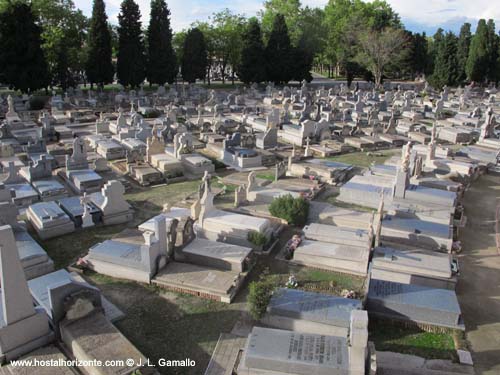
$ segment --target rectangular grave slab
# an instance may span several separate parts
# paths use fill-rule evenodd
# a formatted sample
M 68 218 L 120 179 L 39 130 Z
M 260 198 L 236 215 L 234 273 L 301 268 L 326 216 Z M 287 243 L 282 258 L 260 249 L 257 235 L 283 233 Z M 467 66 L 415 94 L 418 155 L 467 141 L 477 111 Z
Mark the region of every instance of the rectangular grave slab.
M 256 327 L 254 327 L 248 338 L 244 357 L 243 368 L 249 368 L 248 374 L 254 374 L 253 370 L 272 371 L 278 374 L 317 375 L 349 375 L 349 363 L 347 345 L 347 339 L 340 337 L 319 335 Z
M 441 289 L 417 285 L 404 284 L 387 281 L 371 279 L 367 299 L 367 310 L 372 313 L 400 320 L 407 320 L 425 324 L 454 328 L 460 329 L 464 329 L 461 316 L 461 312 L 455 292 L 451 290 Z
M 292 289 L 282 288 L 275 292 L 268 306 L 263 322 L 268 325 L 275 328 L 320 334 L 325 334 L 337 336 L 347 337 L 351 313 L 354 310 L 362 310 L 362 305 L 361 301 L 328 295 Z
M 357 275 L 366 275 L 368 266 L 369 250 L 367 247 L 361 247 L 335 244 L 317 241 L 303 240 L 301 244 L 295 251 L 293 257 L 293 262 L 307 266 L 328 270 L 332 270 L 350 273 Z
M 415 249 L 401 250 L 389 247 L 377 247 L 374 251 L 372 262 L 372 274 L 375 279 L 380 279 L 400 282 L 406 284 L 416 284 L 448 289 L 447 284 L 455 285 L 456 281 L 452 274 L 451 263 L 451 255 L 443 253 L 427 251 L 422 249 Z M 378 275 L 383 275 L 386 277 L 378 277 Z
M 365 247 L 369 247 L 370 236 L 367 230 L 344 228 L 335 226 L 316 223 L 311 223 L 303 228 L 304 234 L 306 239 L 331 243 L 334 243 L 353 246 Z

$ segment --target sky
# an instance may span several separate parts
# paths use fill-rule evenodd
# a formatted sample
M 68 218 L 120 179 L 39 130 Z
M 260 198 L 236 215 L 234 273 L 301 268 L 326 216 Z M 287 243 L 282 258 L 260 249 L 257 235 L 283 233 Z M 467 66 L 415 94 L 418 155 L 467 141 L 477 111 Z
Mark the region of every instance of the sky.
M 387 1 L 400 16 L 407 29 L 416 32 L 424 31 L 431 35 L 440 27 L 457 33 L 464 22 L 471 22 L 474 30 L 478 19 L 483 18 L 496 20 L 497 28 L 500 28 L 500 7 L 497 0 L 389 0 Z M 207 20 L 210 15 L 225 8 L 230 8 L 233 12 L 244 14 L 248 16 L 255 16 L 262 7 L 264 0 L 166 0 L 171 12 L 171 20 L 174 31 L 178 31 L 188 27 L 193 22 L 197 20 Z M 107 12 L 111 22 L 116 23 L 119 11 L 121 0 L 106 0 Z M 150 0 L 136 0 L 140 6 L 143 22 L 146 26 L 149 21 L 149 6 Z M 91 15 L 92 0 L 74 0 L 75 4 L 87 15 Z M 301 0 L 303 5 L 323 7 L 329 0 Z

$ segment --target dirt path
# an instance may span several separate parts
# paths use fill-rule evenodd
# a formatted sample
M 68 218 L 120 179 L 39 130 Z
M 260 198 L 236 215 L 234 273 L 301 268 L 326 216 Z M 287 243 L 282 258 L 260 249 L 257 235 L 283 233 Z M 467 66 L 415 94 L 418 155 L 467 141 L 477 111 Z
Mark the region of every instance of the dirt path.
M 460 236 L 463 246 L 463 252 L 460 258 L 461 272 L 457 292 L 467 330 L 467 339 L 470 344 L 477 374 L 500 375 L 500 255 L 497 254 L 494 231 L 495 208 L 500 202 L 500 177 L 485 175 L 475 182 L 469 191 L 467 191 L 464 204 L 468 220 L 467 227 L 462 230 Z

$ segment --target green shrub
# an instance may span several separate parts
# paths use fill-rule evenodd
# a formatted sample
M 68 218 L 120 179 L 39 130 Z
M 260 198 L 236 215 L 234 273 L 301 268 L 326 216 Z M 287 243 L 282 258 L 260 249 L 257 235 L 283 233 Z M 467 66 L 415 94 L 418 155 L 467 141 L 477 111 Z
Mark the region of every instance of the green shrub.
M 35 110 L 40 110 L 44 109 L 46 102 L 46 98 L 44 97 L 36 96 L 32 96 L 34 97 L 30 98 L 29 103 L 30 110 L 37 111 Z
M 275 288 L 275 285 L 271 279 L 266 279 L 264 278 L 259 281 L 255 281 L 250 283 L 249 288 L 248 303 L 251 316 L 256 320 L 259 320 L 265 313 L 273 292 Z
M 146 119 L 152 119 L 160 117 L 161 113 L 162 114 L 159 110 L 155 109 L 151 109 L 153 110 L 149 110 L 142 114 L 142 116 Z
M 274 216 L 285 220 L 291 225 L 297 226 L 301 226 L 305 225 L 308 217 L 309 207 L 309 202 L 301 197 L 295 198 L 290 194 L 280 197 L 274 199 L 269 207 L 269 212 Z
M 259 232 L 255 231 L 250 231 L 248 234 L 247 238 L 249 242 L 258 247 L 263 246 L 268 242 L 268 238 L 263 234 Z

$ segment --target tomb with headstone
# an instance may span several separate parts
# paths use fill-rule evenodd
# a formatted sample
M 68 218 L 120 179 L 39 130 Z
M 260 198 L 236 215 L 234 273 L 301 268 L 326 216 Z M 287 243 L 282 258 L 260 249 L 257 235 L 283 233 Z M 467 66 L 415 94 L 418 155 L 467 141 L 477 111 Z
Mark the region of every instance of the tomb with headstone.
M 397 321 L 407 321 L 426 326 L 433 326 L 464 330 L 465 328 L 462 319 L 460 307 L 454 290 L 435 288 L 427 286 L 412 284 L 405 284 L 397 282 L 376 279 L 370 278 L 367 295 L 366 308 L 370 314 Z
M 349 329 L 351 310 L 362 310 L 362 301 L 355 299 L 351 299 L 330 295 L 287 288 L 282 288 L 274 292 L 268 305 L 266 314 L 261 318 L 261 322 L 267 326 L 274 328 L 295 331 L 334 336 L 347 337 Z

